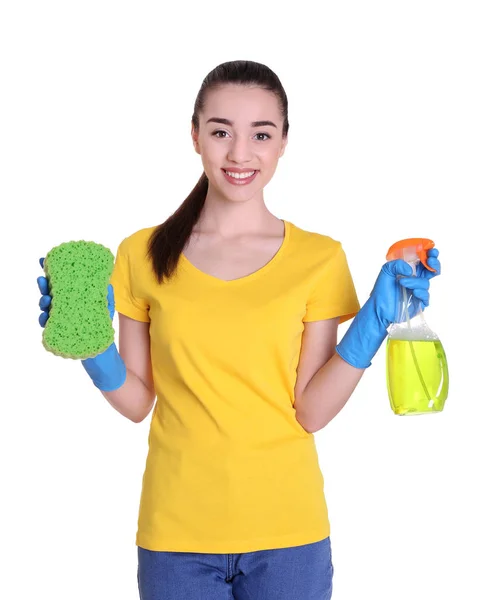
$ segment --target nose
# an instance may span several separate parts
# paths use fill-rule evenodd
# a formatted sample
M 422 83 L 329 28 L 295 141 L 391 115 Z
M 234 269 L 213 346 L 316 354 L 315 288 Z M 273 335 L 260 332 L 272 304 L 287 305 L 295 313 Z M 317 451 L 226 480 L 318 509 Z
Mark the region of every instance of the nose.
M 234 137 L 230 145 L 227 158 L 231 161 L 238 164 L 242 164 L 248 162 L 252 160 L 252 156 L 251 141 L 246 139 L 243 137 Z

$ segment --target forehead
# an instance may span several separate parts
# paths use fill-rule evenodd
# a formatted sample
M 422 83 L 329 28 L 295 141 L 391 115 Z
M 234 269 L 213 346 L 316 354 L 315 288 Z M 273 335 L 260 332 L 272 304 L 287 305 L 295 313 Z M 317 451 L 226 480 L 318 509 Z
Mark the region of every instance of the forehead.
M 206 120 L 213 117 L 224 118 L 234 121 L 235 124 L 244 124 L 250 121 L 268 119 L 276 121 L 280 118 L 280 112 L 277 97 L 272 93 L 266 90 L 256 87 L 249 87 L 237 85 L 229 85 L 208 92 L 205 99 L 204 116 Z

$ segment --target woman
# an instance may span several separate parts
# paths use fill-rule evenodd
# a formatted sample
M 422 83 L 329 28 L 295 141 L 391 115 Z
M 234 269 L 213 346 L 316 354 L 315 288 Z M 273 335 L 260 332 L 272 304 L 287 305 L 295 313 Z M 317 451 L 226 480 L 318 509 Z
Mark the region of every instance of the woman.
M 206 76 L 196 100 L 192 122 L 192 141 L 205 170 L 189 197 L 162 225 L 144 228 L 126 237 L 119 246 L 109 292 L 109 314 L 119 311 L 119 353 L 114 343 L 101 355 L 81 362 L 106 399 L 123 415 L 139 423 L 153 410 L 140 507 L 137 537 L 139 587 L 141 600 L 217 600 L 223 598 L 273 600 L 330 600 L 332 593 L 332 566 L 329 521 L 313 434 L 326 425 L 344 406 L 383 341 L 394 316 L 397 275 L 412 275 L 411 267 L 401 259 L 384 264 L 370 296 L 361 311 L 342 245 L 328 236 L 306 231 L 270 213 L 262 195 L 286 149 L 288 132 L 287 97 L 278 77 L 267 67 L 247 60 L 221 64 Z M 426 269 L 417 277 L 405 277 L 402 283 L 427 305 L 430 272 Z M 46 323 L 50 298 L 44 277 L 40 277 L 42 324 Z M 338 346 L 337 325 L 357 315 Z M 431 265 L 439 271 L 438 251 L 432 250 Z

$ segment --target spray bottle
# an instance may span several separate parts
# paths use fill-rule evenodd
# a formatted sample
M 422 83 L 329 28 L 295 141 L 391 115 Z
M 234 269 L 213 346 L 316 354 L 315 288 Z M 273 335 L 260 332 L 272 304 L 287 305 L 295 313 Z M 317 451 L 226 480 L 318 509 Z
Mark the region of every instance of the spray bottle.
M 396 320 L 391 326 L 388 335 L 386 347 L 387 360 L 386 365 L 387 386 L 391 408 L 396 415 L 415 415 L 442 412 L 448 393 L 449 383 L 448 366 L 443 346 L 436 333 L 429 328 L 424 318 L 422 302 L 414 296 L 413 292 L 398 283 L 399 289 Z M 386 256 L 387 260 L 403 259 L 411 265 L 414 277 L 417 273 L 417 265 L 421 262 L 429 271 L 435 271 L 427 263 L 427 250 L 434 247 L 434 242 L 425 238 L 410 238 L 395 243 L 389 250 Z

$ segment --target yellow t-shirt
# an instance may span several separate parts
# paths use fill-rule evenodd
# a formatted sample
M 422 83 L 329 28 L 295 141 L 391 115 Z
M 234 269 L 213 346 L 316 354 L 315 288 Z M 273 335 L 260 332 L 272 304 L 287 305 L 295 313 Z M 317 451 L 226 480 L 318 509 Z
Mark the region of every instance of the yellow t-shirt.
M 118 248 L 112 278 L 117 312 L 150 324 L 151 358 L 157 399 L 151 419 L 148 454 L 142 485 L 136 544 L 150 550 L 207 553 L 237 553 L 296 546 L 324 540 L 331 532 L 314 437 L 295 420 L 294 393 L 304 322 L 340 317 L 341 323 L 358 313 L 359 304 L 342 245 L 326 235 L 308 232 L 285 220 L 285 238 L 277 254 L 257 272 L 228 282 L 200 271 L 182 253 L 176 276 L 159 286 L 146 256 L 148 239 L 154 227 L 143 228 L 123 240 Z

